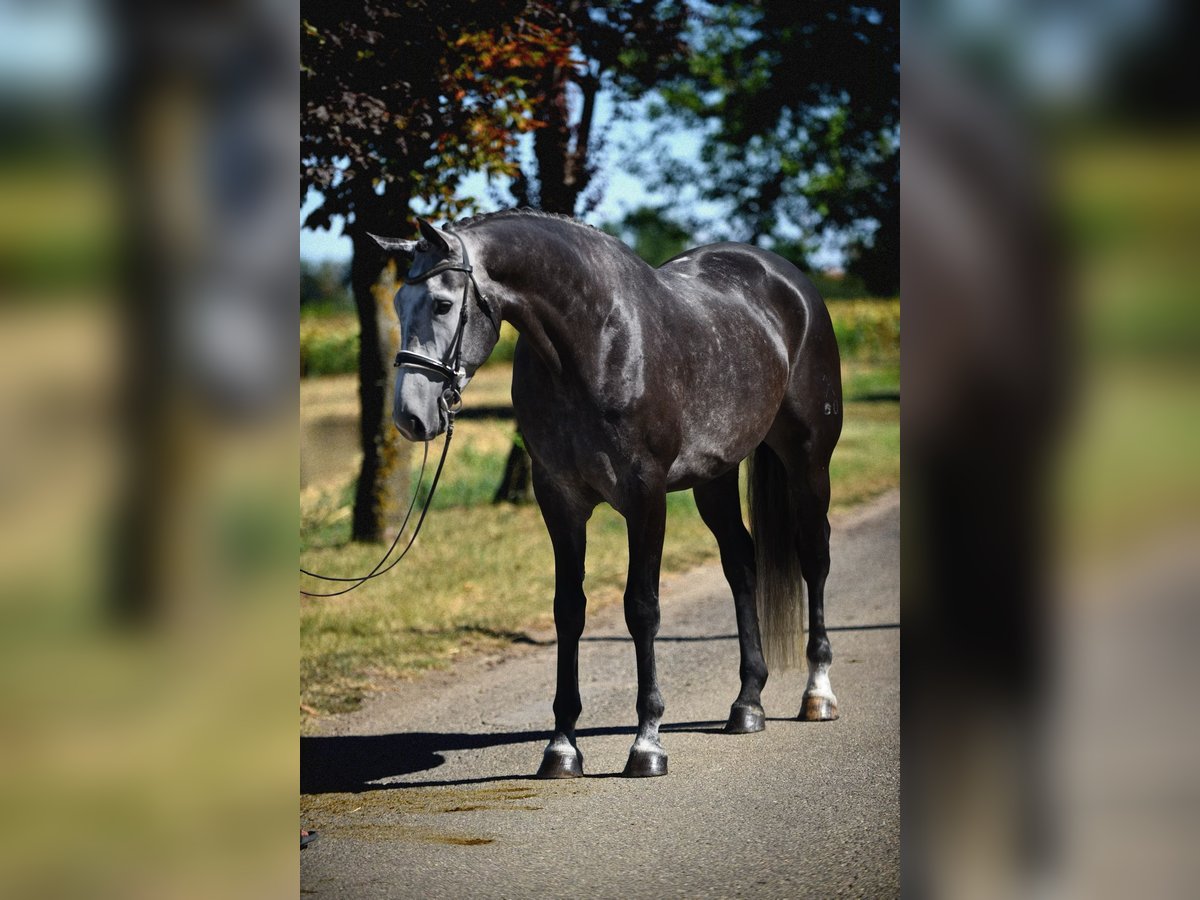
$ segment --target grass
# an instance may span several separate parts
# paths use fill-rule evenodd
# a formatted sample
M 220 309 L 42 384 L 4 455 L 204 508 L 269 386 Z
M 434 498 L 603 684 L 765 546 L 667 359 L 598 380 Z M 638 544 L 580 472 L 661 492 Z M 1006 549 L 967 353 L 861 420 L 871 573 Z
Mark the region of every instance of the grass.
M 423 670 L 442 665 L 465 651 L 512 643 L 529 631 L 551 625 L 550 601 L 553 589 L 553 563 L 549 539 L 536 506 L 488 506 L 480 508 L 452 507 L 430 516 L 399 577 L 380 579 L 341 599 L 304 602 L 301 611 L 301 702 L 321 712 L 353 709 L 380 679 L 409 677 Z M 598 509 L 589 525 L 588 590 L 593 605 L 614 602 L 622 590 L 626 560 L 624 521 L 608 507 Z M 716 546 L 696 514 L 690 495 L 676 495 L 670 503 L 663 569 L 676 572 L 713 557 Z M 321 571 L 362 571 L 370 568 L 381 553 L 378 546 L 352 545 L 308 552 L 304 560 Z

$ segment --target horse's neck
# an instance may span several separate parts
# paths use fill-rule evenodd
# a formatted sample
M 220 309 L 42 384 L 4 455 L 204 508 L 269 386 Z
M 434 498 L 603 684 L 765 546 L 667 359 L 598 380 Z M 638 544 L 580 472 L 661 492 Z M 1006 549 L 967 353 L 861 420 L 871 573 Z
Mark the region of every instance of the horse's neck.
M 529 341 L 541 359 L 556 376 L 561 375 L 563 370 L 562 360 L 566 350 L 566 319 L 561 310 L 556 309 L 544 297 L 522 293 L 507 316 L 521 335 Z
M 519 242 L 499 232 L 488 235 L 491 250 L 505 258 L 503 265 L 493 265 L 492 270 L 498 273 L 497 283 L 503 295 L 502 315 L 527 339 L 551 371 L 558 375 L 563 372 L 563 359 L 569 355 L 572 344 L 578 341 L 580 330 L 589 328 L 592 317 L 602 321 L 611 302 L 605 286 L 599 282 L 591 289 L 579 289 L 579 279 L 590 274 L 580 272 L 578 256 L 567 252 L 566 246 L 553 243 L 539 245 L 522 258 Z M 564 291 L 560 272 L 573 273 L 573 289 Z

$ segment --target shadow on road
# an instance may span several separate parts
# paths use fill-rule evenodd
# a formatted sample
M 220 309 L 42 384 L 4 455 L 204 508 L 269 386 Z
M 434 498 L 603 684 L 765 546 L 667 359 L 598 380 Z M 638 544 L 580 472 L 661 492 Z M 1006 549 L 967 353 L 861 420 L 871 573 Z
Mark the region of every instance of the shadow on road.
M 529 778 L 529 773 L 445 781 L 429 781 L 388 784 L 373 783 L 380 780 L 435 769 L 445 762 L 444 752 L 478 749 L 528 742 L 540 743 L 549 739 L 549 731 L 529 731 L 489 733 L 439 733 L 421 732 L 368 736 L 301 737 L 301 794 L 350 793 L 387 789 L 475 784 Z M 724 721 L 663 724 L 662 732 L 722 733 Z M 577 733 L 579 738 L 627 734 L 631 736 L 637 731 L 634 726 L 582 728 Z

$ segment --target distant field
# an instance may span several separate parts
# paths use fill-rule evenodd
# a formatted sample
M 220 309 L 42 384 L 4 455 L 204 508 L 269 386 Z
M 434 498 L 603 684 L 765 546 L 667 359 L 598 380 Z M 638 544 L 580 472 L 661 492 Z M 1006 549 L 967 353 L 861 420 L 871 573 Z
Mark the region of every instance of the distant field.
M 827 301 L 844 360 L 899 363 L 900 305 L 898 299 L 851 299 Z M 307 377 L 357 372 L 358 344 L 358 325 L 354 313 L 317 307 L 302 314 L 300 333 L 301 373 Z M 505 322 L 498 343 L 489 362 L 511 362 L 517 337 L 516 332 Z

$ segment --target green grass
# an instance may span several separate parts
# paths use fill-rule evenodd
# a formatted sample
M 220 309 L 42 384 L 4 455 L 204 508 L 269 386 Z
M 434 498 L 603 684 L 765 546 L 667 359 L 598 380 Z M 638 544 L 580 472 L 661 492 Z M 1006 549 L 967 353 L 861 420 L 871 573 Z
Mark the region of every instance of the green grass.
M 856 505 L 899 485 L 900 477 L 900 441 L 899 404 L 894 402 L 869 403 L 847 402 L 842 434 L 831 461 L 830 471 L 833 493 L 832 504 L 835 509 Z
M 900 365 L 898 361 L 893 363 L 875 364 L 847 361 L 842 365 L 843 383 L 843 396 L 846 402 L 886 398 L 894 399 L 899 396 L 900 386 Z
M 379 679 L 406 677 L 445 663 L 466 650 L 497 646 L 520 639 L 529 629 L 550 626 L 554 566 L 549 539 L 536 506 L 449 507 L 429 516 L 420 538 L 396 576 L 381 578 L 340 599 L 304 602 L 301 609 L 301 701 L 312 709 L 328 712 L 354 708 Z M 607 507 L 601 507 L 590 521 L 587 588 L 593 604 L 611 603 L 621 595 L 626 565 L 626 539 L 623 519 Z M 703 526 L 689 494 L 672 496 L 668 511 L 668 537 L 664 551 L 664 570 L 679 571 L 716 556 L 716 544 Z M 350 544 L 304 553 L 304 563 L 326 573 L 370 570 L 382 552 L 379 546 Z
M 1058 146 L 1057 171 L 1063 214 L 1072 246 L 1078 297 L 1071 297 L 1070 318 L 1076 328 L 1073 406 L 1066 422 L 1054 489 L 1064 557 L 1086 570 L 1094 566 L 1111 567 L 1132 556 L 1158 553 L 1193 530 L 1200 501 L 1200 417 L 1196 399 L 1200 394 L 1200 317 L 1197 290 L 1200 279 L 1200 256 L 1196 252 L 1196 237 L 1200 232 L 1200 180 L 1195 179 L 1195 162 L 1200 145 L 1194 130 L 1111 130 L 1068 135 Z

